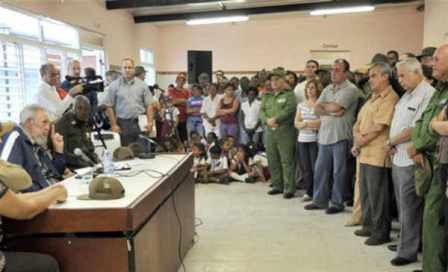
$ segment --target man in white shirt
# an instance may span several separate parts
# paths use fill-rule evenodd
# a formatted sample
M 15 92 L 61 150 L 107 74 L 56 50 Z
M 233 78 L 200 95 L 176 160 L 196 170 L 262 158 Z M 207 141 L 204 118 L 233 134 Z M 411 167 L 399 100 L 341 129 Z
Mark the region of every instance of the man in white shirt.
M 220 120 L 216 117 L 216 113 L 219 106 L 221 100 L 223 96 L 217 94 L 217 89 L 218 89 L 216 84 L 209 84 L 208 95 L 203 101 L 202 107 L 200 111 L 203 117 L 203 125 L 207 136 L 210 132 L 214 132 L 220 138 Z
M 296 99 L 298 104 L 305 101 L 305 87 L 307 82 L 315 78 L 316 74 L 315 73 L 318 68 L 319 70 L 319 63 L 315 60 L 311 60 L 306 61 L 306 65 L 304 73 L 306 80 L 296 85 L 295 89 L 294 90 L 294 94 L 296 95 Z
M 36 103 L 44 108 L 48 112 L 51 122 L 61 117 L 63 114 L 70 106 L 74 102 L 73 98 L 77 95 L 83 92 L 83 85 L 77 85 L 70 89 L 67 96 L 65 98 L 61 99 L 55 87 L 57 83 L 58 77 L 58 72 L 53 64 L 48 63 L 41 66 L 40 71 L 42 81 L 37 94 L 35 98 Z

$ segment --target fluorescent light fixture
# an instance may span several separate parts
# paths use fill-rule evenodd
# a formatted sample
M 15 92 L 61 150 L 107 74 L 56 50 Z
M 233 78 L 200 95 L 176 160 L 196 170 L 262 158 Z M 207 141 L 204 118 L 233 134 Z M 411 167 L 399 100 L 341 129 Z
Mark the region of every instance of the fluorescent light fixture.
M 353 7 L 336 8 L 326 9 L 321 9 L 315 10 L 310 12 L 310 15 L 316 16 L 337 14 L 350 13 L 369 12 L 370 12 L 376 9 L 375 8 L 374 6 L 355 6 Z
M 239 22 L 248 21 L 250 17 L 246 16 L 229 16 L 225 17 L 216 17 L 210 18 L 192 19 L 187 21 L 186 24 L 189 25 L 194 25 L 213 24 L 222 23 Z

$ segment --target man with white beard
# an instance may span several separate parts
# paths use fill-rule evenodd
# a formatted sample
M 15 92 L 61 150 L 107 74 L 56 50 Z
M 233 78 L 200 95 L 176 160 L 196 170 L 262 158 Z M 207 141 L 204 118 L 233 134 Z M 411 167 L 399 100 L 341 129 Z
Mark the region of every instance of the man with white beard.
M 51 185 L 63 179 L 62 176 L 65 170 L 64 145 L 63 137 L 55 132 L 54 127 L 50 125 L 49 117 L 47 111 L 42 107 L 38 105 L 29 105 L 23 109 L 20 115 L 20 125 L 16 127 L 10 132 L 3 136 L 0 146 L 0 159 L 22 166 L 32 178 L 33 186 L 26 191 L 38 191 Z M 53 150 L 49 150 L 48 144 L 51 144 Z M 51 143 L 48 143 L 48 139 L 51 139 Z

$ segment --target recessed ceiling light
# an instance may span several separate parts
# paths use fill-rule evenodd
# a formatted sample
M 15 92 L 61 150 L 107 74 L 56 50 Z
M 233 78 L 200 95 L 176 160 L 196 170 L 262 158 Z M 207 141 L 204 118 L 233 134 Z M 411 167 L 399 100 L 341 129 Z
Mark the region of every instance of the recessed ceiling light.
M 237 22 L 241 22 L 248 21 L 250 17 L 246 16 L 228 16 L 226 17 L 214 17 L 210 18 L 192 19 L 187 21 L 186 24 L 189 25 L 196 25 L 211 24 L 226 23 Z
M 323 15 L 342 14 L 347 13 L 371 12 L 376 9 L 375 8 L 374 6 L 357 6 L 353 7 L 334 8 L 328 9 L 318 9 L 310 12 L 310 15 L 316 16 Z

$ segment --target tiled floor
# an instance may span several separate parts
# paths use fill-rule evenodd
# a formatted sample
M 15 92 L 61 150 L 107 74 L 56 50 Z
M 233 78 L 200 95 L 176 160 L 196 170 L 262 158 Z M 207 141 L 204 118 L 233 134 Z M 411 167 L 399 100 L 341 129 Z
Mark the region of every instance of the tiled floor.
M 211 184 L 205 185 L 197 185 L 196 194 L 197 216 L 203 224 L 197 227 L 197 242 L 186 257 L 185 262 L 187 272 L 283 272 L 294 271 L 313 272 L 335 272 L 339 271 L 350 272 L 381 272 L 412 271 L 420 267 L 420 263 L 402 268 L 394 268 L 388 263 L 395 255 L 384 246 L 370 247 L 363 245 L 364 239 L 353 235 L 354 228 L 343 227 L 349 212 L 336 215 L 326 215 L 321 211 L 305 211 L 300 198 L 285 200 L 280 196 L 271 197 L 266 194 L 268 187 L 264 184 L 244 184 L 234 183 L 228 186 Z

